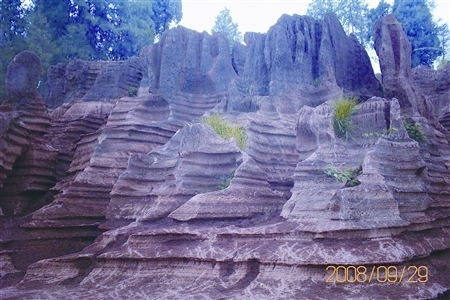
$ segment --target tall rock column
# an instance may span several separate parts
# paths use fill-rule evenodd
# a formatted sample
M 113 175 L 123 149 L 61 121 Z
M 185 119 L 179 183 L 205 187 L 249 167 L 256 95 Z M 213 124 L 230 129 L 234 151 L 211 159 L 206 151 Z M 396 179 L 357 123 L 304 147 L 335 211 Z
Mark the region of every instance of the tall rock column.
M 54 169 L 57 154 L 56 150 L 42 139 L 49 125 L 49 117 L 44 102 L 37 89 L 38 83 L 42 68 L 40 58 L 34 53 L 30 51 L 23 51 L 15 56 L 7 68 L 6 84 L 7 98 L 0 107 L 0 119 L 1 123 L 0 132 L 0 207 L 5 215 L 23 215 L 43 205 L 51 199 L 51 195 L 47 195 L 48 190 L 56 183 Z

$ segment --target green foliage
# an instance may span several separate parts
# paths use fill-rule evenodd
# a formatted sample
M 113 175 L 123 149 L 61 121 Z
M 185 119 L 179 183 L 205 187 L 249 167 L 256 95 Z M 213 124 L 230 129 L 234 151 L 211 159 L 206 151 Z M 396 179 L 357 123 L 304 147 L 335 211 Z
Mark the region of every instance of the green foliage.
M 243 39 L 242 40 L 242 35 L 238 28 L 238 23 L 234 23 L 230 15 L 229 9 L 226 6 L 219 14 L 216 18 L 214 27 L 211 29 L 211 33 L 222 32 L 227 36 L 230 46 L 230 53 L 232 49 L 234 44 L 235 43 L 241 43 Z
M 217 114 L 202 119 L 202 123 L 206 124 L 212 127 L 219 136 L 225 139 L 235 138 L 238 144 L 241 149 L 245 149 L 246 145 L 247 137 L 244 128 L 240 126 L 236 126 L 231 124 L 225 120 L 221 118 L 221 116 Z
M 382 134 L 375 132 L 371 132 L 362 134 L 363 137 L 367 137 L 367 138 L 371 137 L 375 137 L 386 136 L 390 134 L 391 133 L 398 132 L 398 129 L 396 128 L 390 128 L 385 130 L 384 130 Z
M 373 39 L 374 39 L 373 33 L 375 22 L 382 17 L 386 16 L 390 13 L 392 8 L 391 5 L 383 0 L 381 0 L 376 8 L 373 8 L 369 10 L 367 17 L 367 31 L 366 42 L 370 44 L 373 49 L 374 43 Z
M 410 138 L 415 140 L 419 143 L 422 143 L 425 139 L 425 134 L 420 126 L 420 125 L 405 121 L 404 123 L 403 123 L 408 134 Z
M 335 13 L 337 16 L 337 1 L 335 0 L 312 0 L 308 5 L 306 13 L 306 15 L 310 16 L 316 19 L 320 19 L 324 17 L 325 14 L 330 13 Z
M 333 122 L 333 126 L 335 133 L 337 137 L 348 137 L 349 134 L 352 128 L 351 117 L 354 112 L 355 112 L 356 108 L 357 102 L 356 98 L 340 98 L 332 103 L 333 111 L 334 109 L 335 114 Z
M 137 96 L 138 92 L 138 88 L 131 87 L 128 89 L 128 93 L 129 97 L 133 97 Z
M 309 3 L 306 14 L 320 20 L 327 13 L 335 13 L 347 34 L 353 33 L 363 45 L 365 43 L 367 34 L 367 21 L 368 7 L 364 0 L 313 0 Z
M 438 36 L 438 29 L 437 25 L 434 21 L 429 7 L 430 1 L 424 0 L 395 0 L 393 6 L 393 13 L 397 19 L 402 25 L 404 31 L 411 43 L 412 49 L 411 66 L 414 67 L 421 65 L 432 66 L 433 63 L 438 56 L 442 55 L 442 50 Z
M 449 61 L 447 59 L 443 58 L 442 57 L 439 61 L 437 68 L 437 70 L 445 70 L 447 65 Z
M 438 22 L 438 27 L 437 25 L 438 33 L 438 37 L 441 46 L 442 52 L 441 56 L 438 57 L 435 62 L 435 66 L 436 70 L 445 70 L 448 62 L 449 62 L 450 58 L 450 30 L 448 26 L 448 24 L 444 23 L 442 19 L 441 18 Z
M 218 185 L 218 189 L 221 190 L 223 190 L 230 186 L 231 181 L 234 177 L 235 173 L 235 171 L 232 171 L 225 179 L 222 183 Z
M 347 169 L 340 171 L 335 167 L 333 166 L 329 166 L 331 167 L 328 167 L 324 170 L 325 174 L 329 177 L 333 177 L 340 182 L 344 182 L 346 187 L 351 187 L 359 185 L 360 183 L 357 177 L 362 174 L 362 167 L 361 167 L 357 169 Z
M 172 23 L 176 24 L 180 22 L 182 18 L 182 5 L 181 0 L 156 0 L 152 2 L 152 19 L 154 24 L 155 32 L 156 36 L 160 37 L 162 33 L 169 28 Z
M 338 12 L 340 16 L 340 20 L 342 24 L 344 29 L 348 34 L 352 33 L 356 36 L 361 44 L 364 45 L 366 41 L 367 31 L 367 15 L 369 11 L 365 0 L 348 0 L 344 1 L 339 1 L 337 7 Z
M 316 87 L 319 85 L 320 81 L 320 79 L 318 78 L 314 78 L 313 82 L 313 86 Z

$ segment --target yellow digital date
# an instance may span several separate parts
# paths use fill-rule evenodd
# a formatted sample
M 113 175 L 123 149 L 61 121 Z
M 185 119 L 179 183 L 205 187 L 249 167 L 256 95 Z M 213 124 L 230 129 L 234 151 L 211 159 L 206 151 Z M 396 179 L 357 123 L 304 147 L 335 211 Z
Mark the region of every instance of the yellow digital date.
M 326 278 L 326 283 L 368 283 L 372 282 L 385 283 L 399 283 L 403 281 L 410 283 L 426 283 L 429 278 L 428 268 L 425 266 L 405 266 L 401 267 L 393 266 L 373 266 L 368 268 L 365 266 L 347 266 L 341 265 L 339 266 L 328 266 L 325 271 L 330 272 Z

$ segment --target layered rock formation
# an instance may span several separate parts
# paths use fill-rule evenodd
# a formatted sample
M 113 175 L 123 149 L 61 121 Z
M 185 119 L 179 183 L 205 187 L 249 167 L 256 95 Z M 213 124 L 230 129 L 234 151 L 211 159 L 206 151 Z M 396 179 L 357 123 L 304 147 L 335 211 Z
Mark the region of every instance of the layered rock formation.
M 347 37 L 336 18 L 330 15 L 319 21 L 306 17 L 284 15 L 266 34 L 247 33 L 245 45 L 236 45 L 231 56 L 224 36 L 196 32 L 180 27 L 167 31 L 158 44 L 142 49 L 141 56 L 124 63 L 124 74 L 133 74 L 140 87 L 137 97 L 124 97 L 123 75 L 111 76 L 111 65 L 75 63 L 84 65 L 81 74 L 97 74 L 95 79 L 68 90 L 53 88 L 61 94 L 51 103 L 63 103 L 48 116 L 50 127 L 41 133 L 41 138 L 56 151 L 47 152 L 59 158 L 53 167 L 55 201 L 19 221 L 2 223 L 9 242 L 2 240 L 1 279 L 6 287 L 0 290 L 4 297 L 27 299 L 70 298 L 223 299 L 329 299 L 338 295 L 348 299 L 390 299 L 394 298 L 427 299 L 449 296 L 450 288 L 447 276 L 450 270 L 450 135 L 445 125 L 448 72 L 437 73 L 443 88 L 431 90 L 428 71 L 411 70 L 408 61 L 411 53 L 407 39 L 393 16 L 385 17 L 376 24 L 376 45 L 380 61 L 385 98 L 381 98 L 381 86 L 374 76 L 366 53 L 353 36 Z M 234 140 L 222 140 L 208 125 L 198 124 L 201 116 L 210 112 L 221 113 L 227 121 L 246 127 L 247 147 L 240 150 Z M 345 138 L 335 133 L 333 101 L 344 94 L 358 97 L 357 109 L 351 117 L 352 129 Z M 40 238 L 59 246 L 53 256 L 40 254 L 34 259 L 24 260 L 20 253 Z M 1 164 L 4 175 L 0 178 L 5 187 L 14 172 L 33 164 L 25 159 L 22 163 Z M 22 135 L 2 134 L 2 145 L 10 146 L 19 135 L 25 142 L 30 139 L 24 130 Z M 355 176 L 339 183 L 336 173 L 348 170 Z M 409 131 L 413 127 L 424 132 L 420 140 Z M 2 120 L 12 120 L 12 115 L 0 114 Z M 143 92 L 142 82 L 148 83 L 148 93 Z
M 56 182 L 54 169 L 56 164 L 57 151 L 42 138 L 50 124 L 50 119 L 43 101 L 37 90 L 37 86 L 41 70 L 41 61 L 37 55 L 29 51 L 24 51 L 16 56 L 8 66 L 6 81 L 6 88 L 9 100 L 3 102 L 0 108 L 1 127 L 0 132 L 2 138 L 0 142 L 0 203 L 3 214 L 9 216 L 30 213 L 50 200 L 46 198 L 46 193 Z

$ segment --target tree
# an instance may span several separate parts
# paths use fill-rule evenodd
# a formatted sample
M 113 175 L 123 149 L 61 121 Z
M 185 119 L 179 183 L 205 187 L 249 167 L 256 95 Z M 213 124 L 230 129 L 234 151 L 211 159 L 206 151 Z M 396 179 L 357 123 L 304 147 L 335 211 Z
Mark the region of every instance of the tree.
M 397 19 L 402 25 L 404 31 L 412 45 L 412 67 L 422 65 L 431 66 L 438 56 L 442 55 L 442 50 L 438 36 L 438 30 L 437 25 L 433 22 L 431 13 L 429 7 L 432 6 L 432 2 L 424 0 L 394 0 L 393 13 Z
M 306 13 L 306 15 L 310 16 L 316 19 L 321 19 L 327 13 L 335 13 L 338 17 L 339 18 L 337 6 L 338 6 L 338 1 L 334 0 L 312 0 L 308 5 Z
M 367 27 L 366 23 L 368 11 L 368 7 L 364 0 L 346 0 L 344 1 L 339 1 L 337 5 L 337 14 L 340 18 L 340 22 L 342 23 L 343 27 L 347 34 L 353 33 L 358 39 L 363 46 L 366 41 L 367 31 Z
M 230 15 L 229 9 L 226 6 L 219 14 L 216 18 L 214 27 L 211 30 L 212 33 L 223 32 L 227 37 L 230 44 L 230 52 L 235 42 L 236 43 L 242 43 L 242 35 L 238 29 L 238 23 L 234 23 Z
M 182 7 L 181 0 L 153 0 L 152 3 L 152 18 L 154 25 L 155 35 L 159 37 L 165 30 L 167 30 L 172 23 L 176 24 L 180 22 L 182 18 Z
M 439 20 L 437 30 L 438 28 L 438 36 L 440 43 L 442 51 L 442 55 L 441 55 L 443 60 L 450 60 L 450 55 L 449 57 L 450 51 L 450 31 L 448 25 L 441 20 Z
M 353 33 L 362 44 L 366 44 L 367 28 L 366 16 L 368 12 L 368 7 L 364 0 L 312 0 L 308 6 L 306 14 L 316 19 L 320 19 L 327 13 L 334 13 L 338 18 L 347 34 Z
M 382 17 L 386 16 L 387 15 L 391 12 L 391 5 L 383 0 L 381 0 L 376 8 L 373 8 L 369 10 L 367 17 L 367 29 L 366 42 L 370 44 L 373 48 L 373 40 L 374 38 L 373 33 L 375 22 Z

